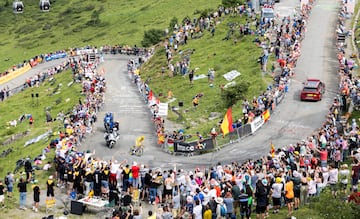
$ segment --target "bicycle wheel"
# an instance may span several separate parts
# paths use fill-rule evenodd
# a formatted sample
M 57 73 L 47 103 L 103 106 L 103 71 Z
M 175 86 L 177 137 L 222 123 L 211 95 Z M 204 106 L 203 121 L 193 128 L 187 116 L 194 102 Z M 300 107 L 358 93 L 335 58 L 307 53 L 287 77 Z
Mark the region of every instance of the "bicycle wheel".
M 130 155 L 134 155 L 134 151 L 133 153 L 135 146 L 131 146 L 133 147 L 130 147 L 129 153 Z
M 137 152 L 137 156 L 142 156 L 143 154 L 143 148 L 142 147 L 138 149 Z

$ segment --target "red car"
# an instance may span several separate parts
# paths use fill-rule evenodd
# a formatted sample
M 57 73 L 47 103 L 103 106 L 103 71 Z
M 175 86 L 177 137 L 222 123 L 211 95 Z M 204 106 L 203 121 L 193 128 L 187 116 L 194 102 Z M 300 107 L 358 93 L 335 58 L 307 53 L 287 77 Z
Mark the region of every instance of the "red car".
M 307 79 L 307 80 L 304 84 L 304 86 L 301 92 L 300 97 L 301 101 L 309 100 L 316 101 L 320 101 L 322 98 L 322 96 L 325 91 L 325 84 L 318 79 Z

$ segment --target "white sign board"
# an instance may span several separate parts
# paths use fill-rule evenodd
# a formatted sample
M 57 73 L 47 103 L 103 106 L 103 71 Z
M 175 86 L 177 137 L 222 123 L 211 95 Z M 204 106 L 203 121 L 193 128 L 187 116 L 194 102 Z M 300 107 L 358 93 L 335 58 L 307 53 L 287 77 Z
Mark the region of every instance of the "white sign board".
M 263 116 L 257 116 L 259 117 L 255 117 L 253 121 L 250 123 L 251 127 L 251 129 L 252 133 L 256 132 L 264 123 L 264 121 L 262 117 Z
M 229 72 L 223 75 L 223 76 L 227 81 L 231 81 L 237 77 L 241 75 L 241 73 L 235 70 L 233 70 Z
M 158 114 L 156 115 L 163 116 L 167 116 L 168 114 L 168 104 L 166 103 L 159 103 L 158 108 L 159 106 Z

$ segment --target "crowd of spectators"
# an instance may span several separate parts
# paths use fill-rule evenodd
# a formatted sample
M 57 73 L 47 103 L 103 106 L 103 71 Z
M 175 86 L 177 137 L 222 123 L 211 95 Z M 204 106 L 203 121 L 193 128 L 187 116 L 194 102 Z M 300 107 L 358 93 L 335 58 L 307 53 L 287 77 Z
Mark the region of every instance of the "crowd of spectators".
M 87 153 L 80 152 L 79 148 L 86 135 L 93 132 L 93 126 L 97 119 L 97 114 L 104 102 L 104 94 L 106 87 L 106 80 L 97 68 L 98 62 L 91 63 L 84 61 L 83 57 L 72 57 L 66 62 L 68 67 L 72 69 L 74 80 L 82 84 L 82 92 L 84 95 L 84 99 L 79 99 L 78 104 L 73 107 L 69 112 L 60 112 L 56 115 L 56 119 L 49 119 L 48 122 L 60 121 L 64 129 L 54 134 L 55 136 L 47 147 L 43 149 L 41 158 L 33 161 L 32 165 L 41 166 L 44 171 L 50 170 L 51 163 L 42 164 L 42 160 L 46 159 L 48 153 L 53 147 L 56 155 L 54 161 L 56 173 L 55 181 L 52 179 L 48 179 L 56 183 L 60 187 L 64 187 L 67 182 L 72 182 L 72 176 L 69 172 L 76 172 L 73 168 L 79 161 L 78 157 L 88 157 Z M 26 196 L 29 182 L 36 183 L 31 177 L 31 174 L 27 174 L 26 178 L 21 178 L 18 187 L 20 190 L 20 208 L 25 210 Z M 13 173 L 9 172 L 7 176 L 8 182 L 7 187 L 8 195 L 11 196 L 15 181 Z M 58 73 L 56 69 L 60 70 L 65 66 L 53 68 L 43 74 L 53 74 Z M 54 197 L 53 192 L 48 192 L 47 196 Z M 76 170 L 80 172 L 81 167 Z M 37 211 L 37 207 L 32 209 Z M 48 190 L 51 189 L 48 185 Z M 36 86 L 32 84 L 31 86 Z
M 356 198 L 360 168 L 359 127 L 356 120 L 346 121 L 348 100 L 351 99 L 354 104 L 358 98 L 359 80 L 351 74 L 355 67 L 354 62 L 350 57 L 346 57 L 344 47 L 339 46 L 338 58 L 339 62 L 340 84 L 339 83 L 340 95 L 335 97 L 323 126 L 306 139 L 296 143 L 271 151 L 268 155 L 256 160 L 248 160 L 241 164 L 236 162 L 228 165 L 217 164 L 209 169 L 202 169 L 196 168 L 194 172 L 181 170 L 175 168 L 162 171 L 158 169 L 148 169 L 145 165 L 140 165 L 141 181 L 140 187 L 131 188 L 130 191 L 140 188 L 142 196 L 146 201 L 160 203 L 162 206 L 156 205 L 156 217 L 169 218 L 170 212 L 173 217 L 188 218 L 229 218 L 239 213 L 242 218 L 251 218 L 253 203 L 256 203 L 255 211 L 259 219 L 268 216 L 270 205 L 274 214 L 278 213 L 282 206 L 287 206 L 288 217 L 301 207 L 311 202 L 311 197 L 318 196 L 327 186 L 331 191 L 333 197 L 350 195 L 350 201 Z M 284 18 L 277 27 L 275 43 L 271 46 L 270 51 L 274 52 L 282 69 L 277 91 L 285 89 L 284 82 L 296 65 L 296 61 L 300 54 L 301 42 L 306 26 L 306 22 L 312 5 L 306 5 L 296 19 Z M 244 116 L 249 113 L 249 109 L 256 109 L 263 104 L 263 98 L 254 98 L 253 102 L 244 101 Z M 128 212 L 121 211 L 117 216 L 121 218 L 128 213 L 133 215 L 133 208 Z M 344 21 L 344 13 L 345 7 L 343 7 L 339 17 L 340 21 Z M 149 211 L 149 218 L 154 217 L 155 212 Z M 222 205 L 226 206 L 226 214 L 223 215 Z M 350 159 L 351 167 L 343 163 Z M 183 72 L 180 62 L 179 71 L 175 70 L 173 72 Z M 167 57 L 171 61 L 171 54 L 168 50 Z M 175 41 L 166 44 L 167 49 Z M 169 201 L 169 189 L 173 198 Z M 186 32 L 179 36 L 186 36 Z M 161 184 L 158 179 L 162 178 Z M 169 66 L 170 70 L 175 69 Z
M 82 152 L 78 148 L 86 133 L 91 131 L 91 126 L 96 120 L 96 113 L 102 102 L 102 95 L 105 90 L 105 80 L 97 73 L 95 65 L 81 65 L 81 60 L 69 62 L 75 74 L 82 78 L 83 91 L 86 95 L 86 100 L 78 104 L 69 115 L 58 114 L 59 119 L 64 121 L 64 132 L 60 132 L 57 138 L 48 146 L 56 149 L 55 167 L 56 171 L 55 177 L 58 186 L 67 188 L 66 192 L 74 197 L 89 196 L 97 196 L 107 199 L 117 207 L 113 218 L 141 218 L 141 202 L 154 205 L 154 210 L 149 210 L 147 218 L 173 218 L 220 219 L 237 217 L 250 218 L 254 209 L 258 218 L 265 218 L 269 213 L 271 205 L 274 215 L 280 211 L 282 206 L 287 206 L 287 213 L 290 217 L 293 212 L 311 201 L 311 197 L 318 196 L 328 185 L 334 197 L 341 194 L 348 195 L 348 184 L 351 184 L 351 192 L 357 192 L 360 171 L 359 126 L 355 120 L 348 124 L 342 123 L 341 113 L 347 108 L 344 102 L 347 98 L 356 99 L 359 87 L 358 79 L 352 75 L 353 67 L 344 50 L 339 47 L 340 85 L 341 96 L 335 98 L 323 126 L 306 139 L 280 149 L 270 151 L 267 155 L 256 160 L 247 160 L 243 163 L 233 162 L 229 164 L 218 163 L 210 168 L 197 168 L 191 172 L 177 167 L 161 169 L 138 162 L 118 161 L 114 159 L 106 161 L 96 157 L 95 152 Z M 307 6 L 295 20 L 283 19 L 277 34 L 274 51 L 278 51 L 282 73 L 279 83 L 278 91 L 288 76 L 286 69 L 294 68 L 300 49 L 300 39 L 309 11 Z M 144 80 L 138 75 L 135 60 L 129 60 L 128 70 L 133 73 L 133 79 L 147 101 L 152 101 L 149 97 L 148 79 Z M 247 106 L 252 109 L 265 105 L 262 97 L 244 105 L 244 116 L 249 113 Z M 152 106 L 158 133 L 162 133 L 164 128 L 162 119 L 156 115 L 156 103 Z M 352 159 L 351 170 L 342 162 Z M 290 40 L 289 46 L 284 49 L 281 44 Z

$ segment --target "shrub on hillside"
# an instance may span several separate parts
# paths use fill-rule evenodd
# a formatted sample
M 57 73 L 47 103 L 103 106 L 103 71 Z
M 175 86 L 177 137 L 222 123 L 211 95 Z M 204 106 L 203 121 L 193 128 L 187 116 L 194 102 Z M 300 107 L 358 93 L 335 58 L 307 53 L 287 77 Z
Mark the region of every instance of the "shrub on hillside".
M 149 47 L 158 43 L 162 40 L 164 35 L 164 31 L 159 29 L 151 29 L 144 32 L 144 36 L 142 42 L 141 41 L 143 47 Z
M 178 19 L 175 17 L 174 17 L 170 20 L 169 27 L 170 32 L 173 32 L 174 30 L 175 23 L 176 25 L 178 23 Z
M 247 92 L 250 84 L 248 82 L 244 81 L 241 81 L 239 82 L 233 86 L 229 87 L 226 89 L 222 90 L 222 92 L 221 94 L 224 106 L 227 108 L 235 104 L 236 104 L 236 102 L 244 99 Z

